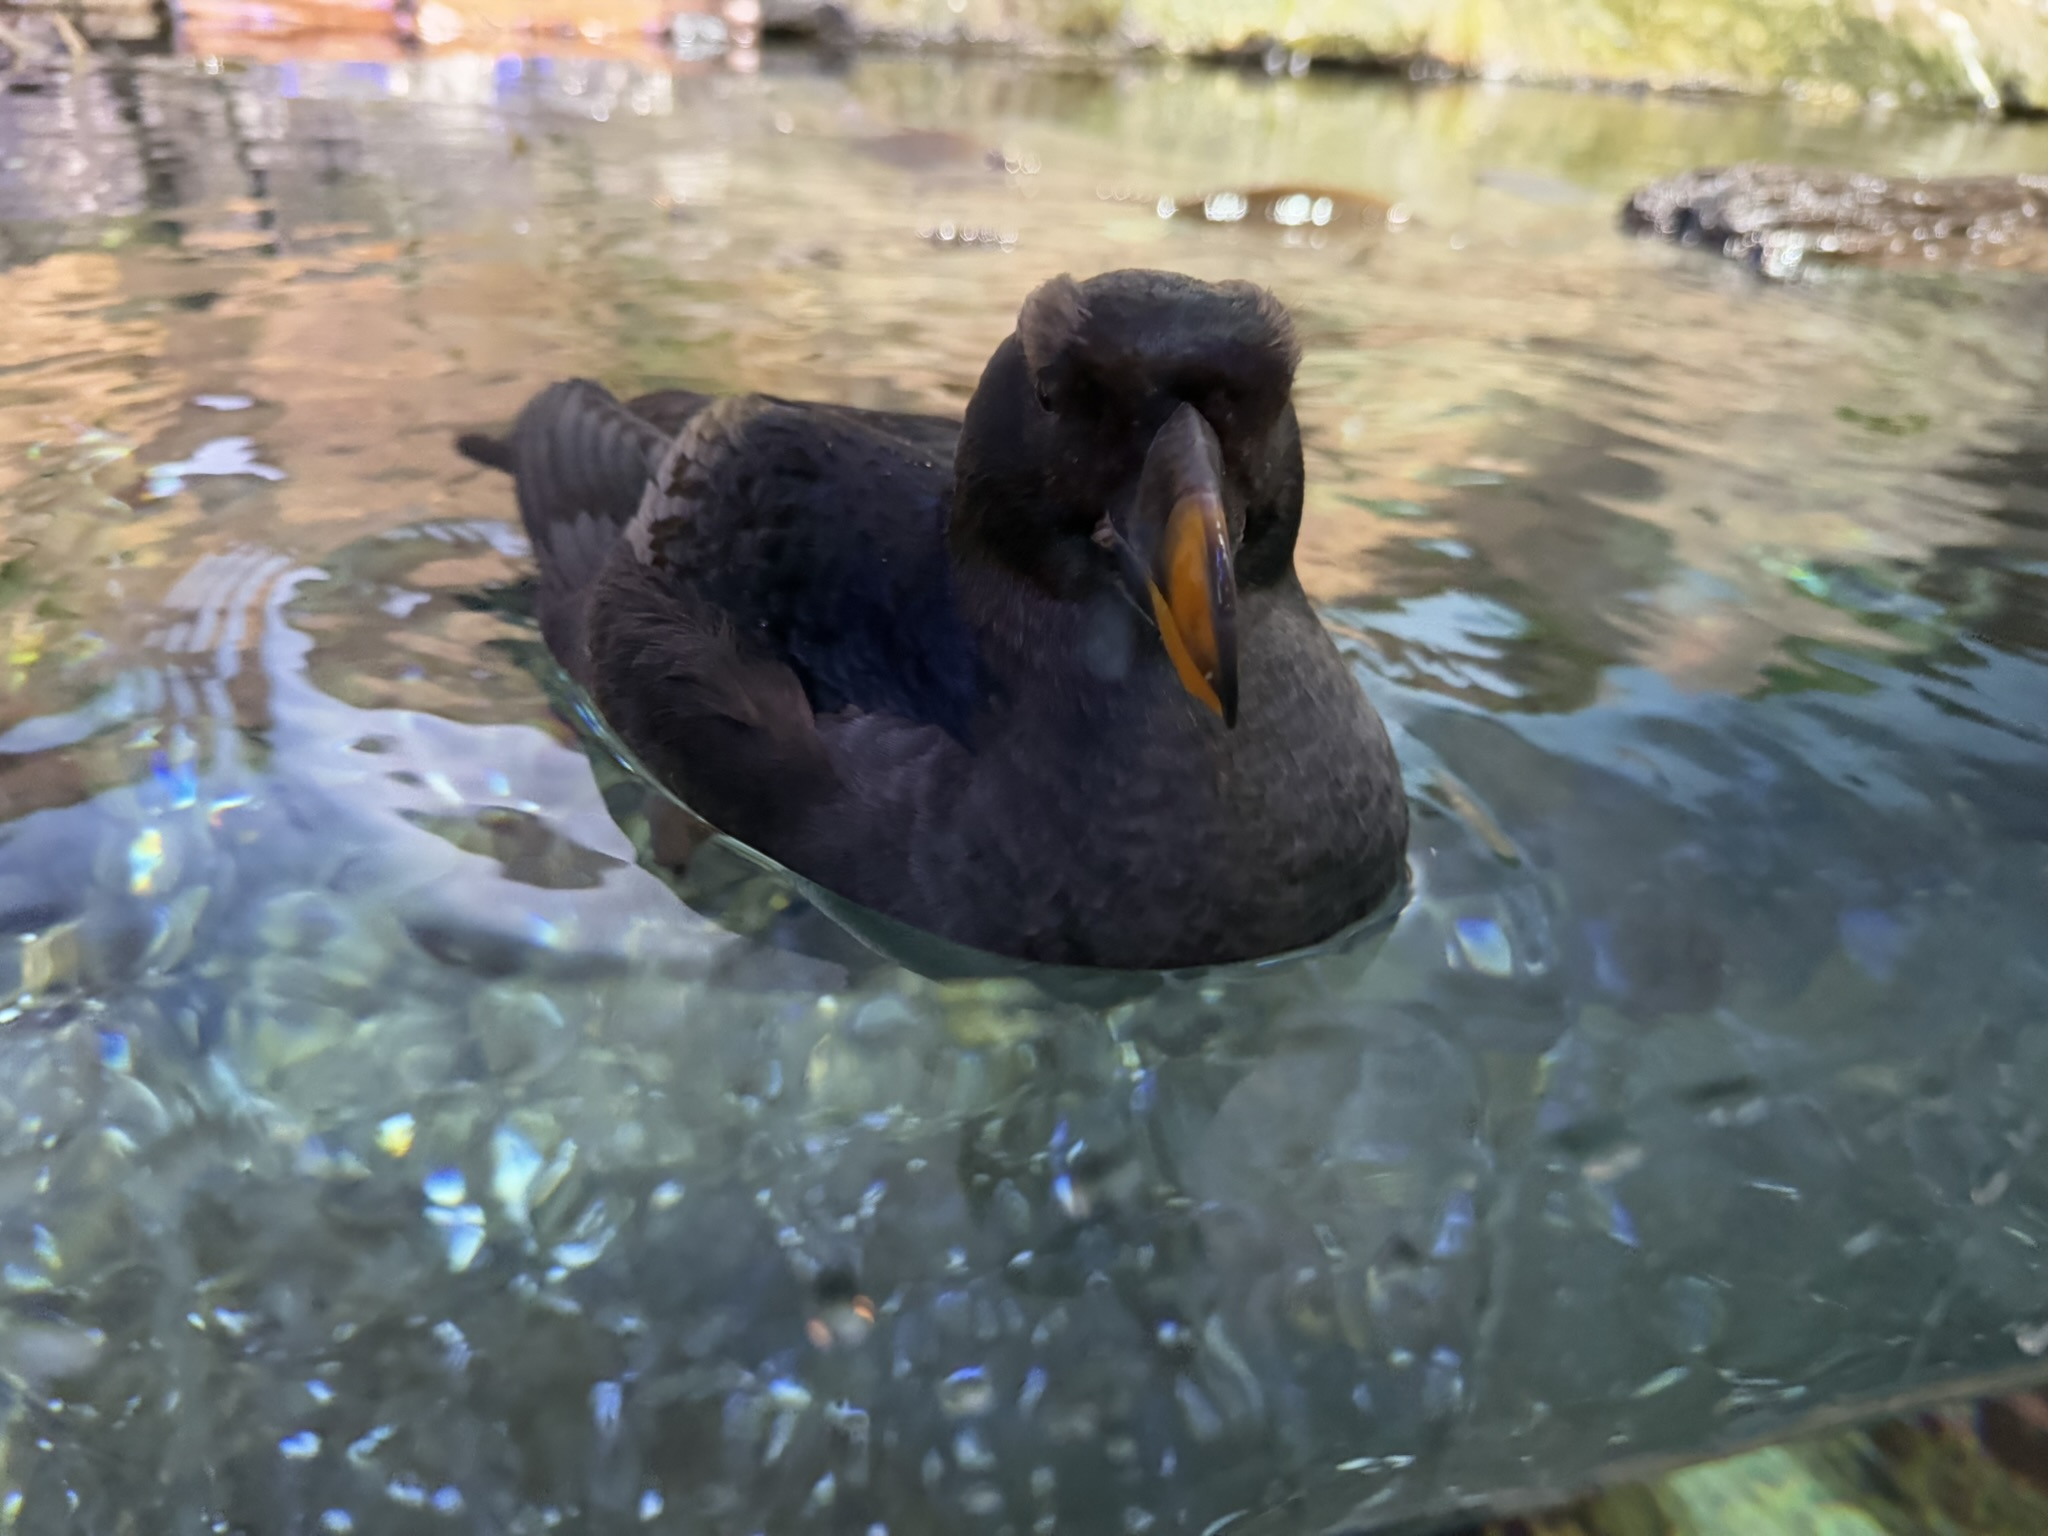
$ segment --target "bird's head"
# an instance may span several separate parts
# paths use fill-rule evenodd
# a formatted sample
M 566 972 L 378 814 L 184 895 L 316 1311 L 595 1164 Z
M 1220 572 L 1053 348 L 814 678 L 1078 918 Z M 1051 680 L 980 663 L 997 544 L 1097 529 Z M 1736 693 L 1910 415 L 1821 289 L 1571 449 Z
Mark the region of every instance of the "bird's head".
M 1213 284 L 1172 273 L 1137 270 L 1046 282 L 1025 300 L 1015 333 L 998 347 L 967 410 L 960 441 L 952 536 L 956 552 L 996 564 L 1058 597 L 1083 597 L 1107 582 L 1119 582 L 1151 622 L 1186 691 L 1233 726 L 1237 715 L 1237 606 L 1240 591 L 1279 582 L 1290 572 L 1303 499 L 1302 450 L 1290 394 L 1300 351 L 1287 313 L 1270 294 L 1246 282 Z

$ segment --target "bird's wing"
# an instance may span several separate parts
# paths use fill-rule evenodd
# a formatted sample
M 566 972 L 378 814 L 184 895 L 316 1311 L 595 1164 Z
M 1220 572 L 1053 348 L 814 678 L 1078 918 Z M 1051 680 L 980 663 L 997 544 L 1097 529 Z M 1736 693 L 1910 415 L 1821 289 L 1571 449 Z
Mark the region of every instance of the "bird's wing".
M 818 715 L 868 712 L 936 726 L 964 740 L 984 689 L 974 637 L 958 612 L 946 535 L 954 428 L 950 423 L 749 396 L 720 400 L 693 415 L 665 452 L 626 539 L 639 561 L 661 572 L 724 618 L 753 650 L 790 668 Z
M 665 389 L 637 396 L 626 403 L 626 408 L 636 416 L 655 426 L 665 438 L 672 437 L 682 429 L 692 417 L 712 402 L 715 397 L 684 389 Z
M 471 459 L 514 475 L 520 512 L 542 575 L 538 609 L 549 648 L 579 681 L 589 683 L 585 621 L 599 573 L 656 479 L 668 476 L 648 506 L 680 556 L 675 565 L 709 604 L 794 668 L 818 711 L 869 710 L 900 713 L 963 734 L 976 692 L 969 641 L 953 612 L 943 527 L 958 423 L 939 418 L 748 397 L 721 399 L 673 388 L 621 402 L 596 383 L 569 379 L 539 393 L 503 437 L 467 434 L 457 444 Z M 687 490 L 668 486 L 686 473 Z
M 588 598 L 589 689 L 606 721 L 651 774 L 722 831 L 780 857 L 812 810 L 831 800 L 839 786 L 798 675 L 689 585 L 655 564 L 640 560 L 630 540 L 617 540 Z
M 861 738 L 963 737 L 980 694 L 974 644 L 954 608 L 944 529 L 957 423 L 752 397 L 716 399 L 674 389 L 621 403 L 595 383 L 569 380 L 540 393 L 503 438 L 466 436 L 459 445 L 472 459 L 515 475 L 520 510 L 541 571 L 540 614 L 549 649 L 593 695 L 611 726 L 654 773 L 721 829 L 772 852 L 785 848 L 803 818 L 840 791 L 841 775 L 819 732 L 818 714 L 866 720 Z

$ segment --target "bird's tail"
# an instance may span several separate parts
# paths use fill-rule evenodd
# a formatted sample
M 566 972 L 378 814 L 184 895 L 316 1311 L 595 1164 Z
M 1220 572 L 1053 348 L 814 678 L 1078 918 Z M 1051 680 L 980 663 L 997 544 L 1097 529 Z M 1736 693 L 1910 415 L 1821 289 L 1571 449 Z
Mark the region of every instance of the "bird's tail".
M 456 447 L 464 456 L 485 467 L 511 474 L 516 474 L 516 456 L 513 444 L 509 439 L 493 437 L 484 433 L 464 433 L 456 438 Z

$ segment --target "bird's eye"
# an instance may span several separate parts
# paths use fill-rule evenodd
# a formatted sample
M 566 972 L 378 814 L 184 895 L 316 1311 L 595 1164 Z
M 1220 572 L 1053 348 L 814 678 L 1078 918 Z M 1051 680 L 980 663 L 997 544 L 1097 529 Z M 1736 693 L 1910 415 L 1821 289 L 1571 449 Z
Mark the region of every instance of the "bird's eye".
M 1041 408 L 1049 414 L 1054 410 L 1051 390 L 1045 382 L 1040 381 L 1035 384 L 1036 399 Z

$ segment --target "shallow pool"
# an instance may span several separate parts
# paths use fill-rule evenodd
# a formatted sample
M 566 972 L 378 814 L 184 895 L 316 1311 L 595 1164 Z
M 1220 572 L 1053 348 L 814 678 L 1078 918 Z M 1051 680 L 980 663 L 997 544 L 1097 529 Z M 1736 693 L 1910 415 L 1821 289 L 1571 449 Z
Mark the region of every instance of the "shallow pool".
M 596 60 L 106 67 L 0 96 L 0 1377 L 0 1516 L 18 1530 L 1274 1533 L 1429 1522 L 1958 1387 L 2048 1373 L 2048 1031 L 2048 285 L 2015 275 L 1832 273 L 1788 284 L 1619 232 L 1621 198 L 1652 176 L 1741 157 L 1912 172 L 2039 168 L 2048 126 L 1161 68 L 1096 73 L 884 58 L 833 73 L 772 54 L 757 75 Z M 1094 996 L 1063 979 L 936 983 L 861 949 L 776 879 L 713 844 L 677 882 L 659 873 L 642 794 L 580 747 L 532 627 L 508 487 L 449 446 L 565 374 L 955 411 L 1035 281 L 1134 263 L 1262 280 L 1296 308 L 1311 489 L 1302 574 L 1398 737 L 1417 811 L 1413 899 L 1392 929 L 1312 957 Z

